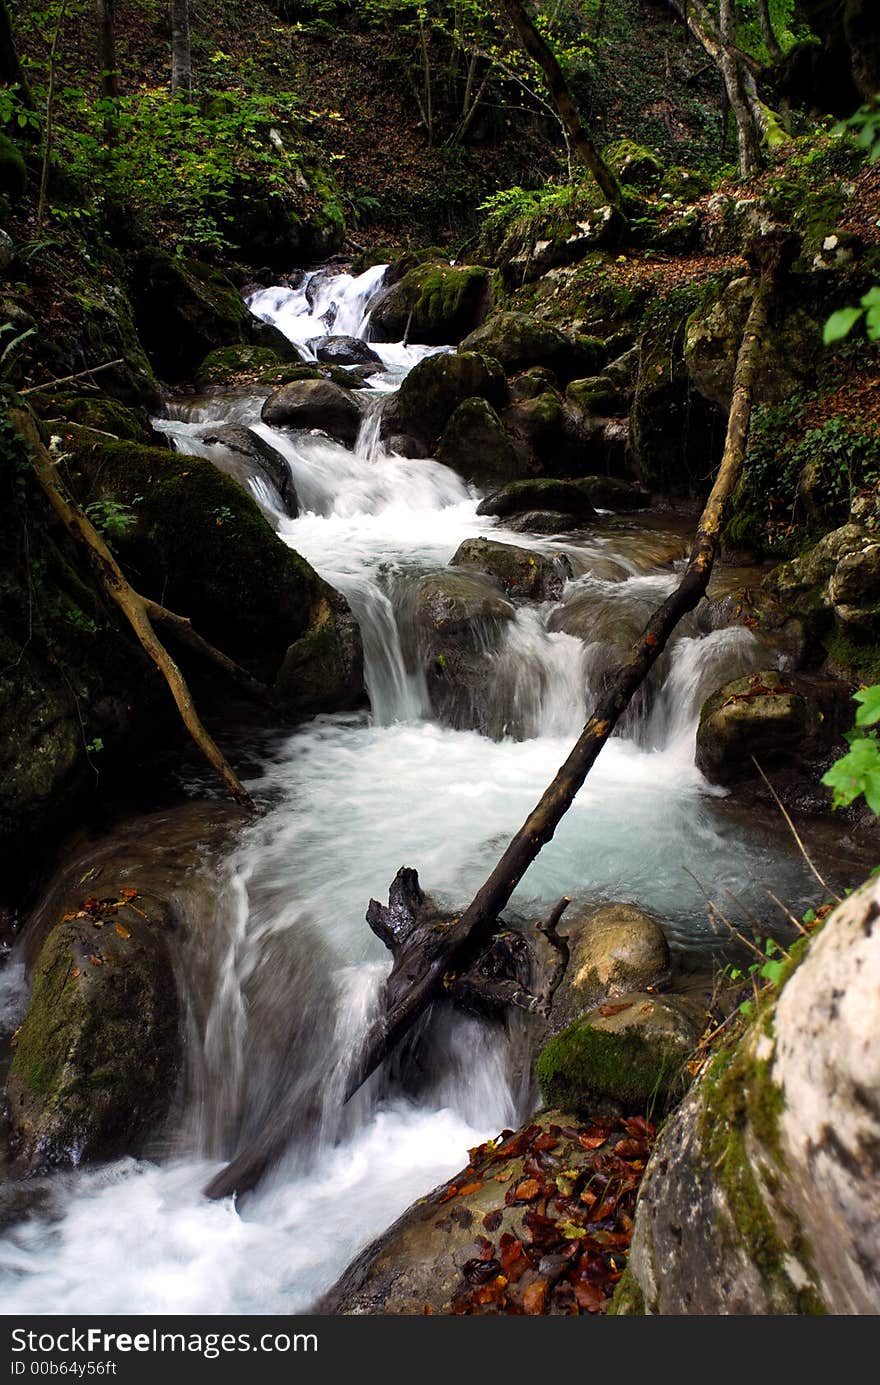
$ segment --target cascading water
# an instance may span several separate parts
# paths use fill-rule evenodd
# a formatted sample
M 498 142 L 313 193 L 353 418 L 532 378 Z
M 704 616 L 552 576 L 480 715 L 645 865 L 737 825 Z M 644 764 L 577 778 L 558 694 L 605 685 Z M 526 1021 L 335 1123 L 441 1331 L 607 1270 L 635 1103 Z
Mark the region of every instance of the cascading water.
M 372 344 L 383 362 L 354 452 L 315 434 L 286 434 L 259 423 L 260 398 L 239 393 L 183 403 L 162 424 L 180 449 L 197 448 L 203 426 L 233 422 L 251 428 L 288 460 L 301 511 L 290 520 L 254 485 L 282 537 L 347 597 L 362 629 L 372 715 L 321 716 L 294 732 L 268 756 L 254 788 L 272 807 L 242 834 L 216 887 L 216 913 L 189 946 L 188 1070 L 161 1162 L 132 1159 L 47 1180 L 39 1213 L 14 1223 L 0 1244 L 0 1275 L 6 1312 L 281 1313 L 306 1309 L 357 1252 L 415 1198 L 463 1164 L 466 1148 L 527 1114 L 530 1100 L 525 1020 L 505 1032 L 457 1015 L 432 1020 L 430 1076 L 378 1095 L 374 1088 L 341 1107 L 342 1076 L 373 1011 L 389 958 L 363 921 L 369 897 L 383 898 L 400 864 L 414 865 L 430 892 L 460 907 L 471 897 L 564 758 L 613 659 L 669 585 L 682 544 L 672 536 L 612 526 L 561 543 L 507 532 L 476 514 L 478 498 L 438 462 L 386 456 L 378 437 L 381 399 L 430 348 Z M 542 912 L 560 896 L 637 900 L 664 919 L 673 945 L 696 952 L 714 945 L 699 881 L 757 898 L 765 879 L 793 902 L 805 895 L 804 872 L 784 845 L 732 825 L 693 765 L 694 730 L 701 700 L 728 678 L 767 663 L 767 650 L 745 629 L 703 637 L 687 626 L 669 652 L 639 713 L 606 748 L 582 792 L 513 898 L 519 913 Z M 491 532 L 495 538 L 568 557 L 574 577 L 557 602 L 518 609 L 493 657 L 499 738 L 444 726 L 432 717 L 426 681 L 404 658 L 406 593 L 424 574 L 444 568 L 463 539 Z M 253 311 L 285 332 L 308 356 L 321 335 L 364 335 L 382 270 L 355 278 L 318 271 L 294 289 L 263 289 L 249 301 Z M 200 1191 L 225 1160 L 281 1110 L 295 1113 L 287 1155 L 244 1206 L 206 1201 Z M 10 1027 L 20 1012 L 21 976 L 6 971 L 1 1001 Z

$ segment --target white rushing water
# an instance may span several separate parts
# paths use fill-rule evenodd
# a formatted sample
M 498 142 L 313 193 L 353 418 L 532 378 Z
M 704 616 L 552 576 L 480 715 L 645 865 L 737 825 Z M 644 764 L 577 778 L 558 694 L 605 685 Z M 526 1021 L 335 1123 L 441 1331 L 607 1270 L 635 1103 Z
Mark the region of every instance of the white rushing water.
M 46 1204 L 10 1227 L 0 1245 L 0 1276 L 6 1313 L 282 1313 L 306 1309 L 363 1246 L 418 1196 L 465 1164 L 467 1148 L 528 1114 L 528 1062 L 521 1029 L 509 1034 L 464 1017 L 433 1022 L 430 1071 L 405 1090 L 363 1094 L 344 1112 L 339 1103 L 341 1077 L 373 1010 L 388 956 L 363 921 L 369 897 L 383 898 L 399 865 L 414 865 L 430 892 L 459 906 L 468 901 L 565 756 L 607 669 L 614 635 L 627 641 L 674 579 L 657 534 L 610 529 L 562 543 L 509 533 L 476 515 L 478 497 L 438 462 L 384 455 L 373 406 L 353 453 L 319 435 L 276 432 L 259 423 L 260 399 L 238 394 L 179 406 L 166 426 L 178 446 L 197 448 L 204 424 L 244 423 L 284 455 L 293 474 L 302 513 L 290 521 L 254 486 L 282 537 L 347 596 L 363 630 L 372 713 L 318 717 L 278 744 L 253 787 L 273 805 L 243 836 L 226 865 L 209 954 L 199 956 L 190 1022 L 186 1087 L 168 1155 L 159 1162 L 131 1159 L 49 1180 Z M 651 702 L 608 744 L 580 796 L 514 896 L 513 907 L 528 916 L 559 897 L 635 900 L 658 912 L 675 944 L 695 951 L 712 943 L 702 890 L 760 896 L 764 879 L 794 899 L 803 888 L 802 869 L 764 837 L 732 824 L 693 765 L 694 734 L 701 701 L 724 680 L 767 662 L 767 651 L 744 629 L 701 637 L 689 626 L 665 660 Z M 521 737 L 496 739 L 442 725 L 432 714 L 425 677 L 405 659 L 404 594 L 419 575 L 444 568 L 463 538 L 485 535 L 569 556 L 574 576 L 559 602 L 519 609 L 495 651 L 496 700 Z M 249 305 L 312 355 L 311 343 L 325 334 L 364 335 L 382 271 L 359 276 L 308 275 L 299 289 L 265 289 Z M 296 1132 L 280 1165 L 241 1208 L 200 1195 L 209 1177 L 278 1110 L 294 1111 Z M 378 345 L 383 364 L 375 401 L 429 348 Z M 18 1016 L 19 976 L 0 995 L 5 1012 Z

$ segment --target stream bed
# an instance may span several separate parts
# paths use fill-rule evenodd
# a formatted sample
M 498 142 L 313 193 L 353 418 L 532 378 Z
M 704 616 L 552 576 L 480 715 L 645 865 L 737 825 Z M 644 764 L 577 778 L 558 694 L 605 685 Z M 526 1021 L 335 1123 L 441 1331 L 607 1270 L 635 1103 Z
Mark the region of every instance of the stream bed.
M 12 1216 L 0 1242 L 0 1279 L 6 1313 L 287 1313 L 307 1310 L 360 1250 L 416 1199 L 464 1164 L 468 1148 L 527 1117 L 533 1102 L 525 1019 L 504 1030 L 461 1015 L 433 1018 L 428 1066 L 405 1085 L 373 1082 L 343 1109 L 344 1075 L 373 1012 L 389 956 L 363 920 L 369 898 L 383 899 L 399 866 L 415 865 L 426 890 L 459 909 L 467 903 L 570 749 L 602 680 L 590 643 L 554 628 L 560 604 L 587 603 L 604 630 L 639 620 L 670 591 L 686 545 L 680 527 L 653 516 L 604 516 L 588 531 L 556 540 L 510 532 L 475 513 L 480 497 L 437 461 L 387 456 L 379 440 L 379 410 L 410 367 L 433 348 L 371 343 L 385 367 L 372 382 L 360 438 L 352 452 L 322 436 L 275 431 L 259 422 L 262 397 L 245 392 L 174 401 L 161 425 L 180 449 L 200 452 L 204 426 L 233 422 L 252 427 L 288 460 L 300 500 L 300 518 L 285 518 L 256 478 L 251 488 L 284 539 L 347 597 L 362 629 L 371 711 L 318 717 L 275 742 L 249 786 L 269 810 L 237 836 L 212 876 L 214 918 L 189 971 L 188 1063 L 170 1129 L 152 1156 L 39 1179 L 25 1215 Z M 734 628 L 703 636 L 690 625 L 674 642 L 650 709 L 609 742 L 583 790 L 513 897 L 513 913 L 538 918 L 557 899 L 634 901 L 655 913 L 684 964 L 706 970 L 725 943 L 708 919 L 707 896 L 763 918 L 772 916 L 768 887 L 794 907 L 815 901 L 815 884 L 783 825 L 744 821 L 694 767 L 694 740 L 700 705 L 715 687 L 767 664 L 768 651 L 749 630 Z M 573 575 L 558 602 L 518 607 L 497 651 L 494 690 L 500 727 L 516 724 L 517 736 L 453 729 L 435 717 L 424 678 L 405 653 L 412 641 L 407 593 L 424 574 L 443 570 L 463 540 L 481 535 L 568 557 Z M 358 278 L 319 272 L 296 289 L 264 289 L 249 306 L 302 347 L 329 331 L 368 338 L 370 303 L 382 280 L 382 267 Z M 210 1177 L 281 1107 L 303 1114 L 283 1161 L 241 1206 L 201 1196 Z M 22 966 L 14 961 L 1 990 L 10 1025 L 23 996 Z

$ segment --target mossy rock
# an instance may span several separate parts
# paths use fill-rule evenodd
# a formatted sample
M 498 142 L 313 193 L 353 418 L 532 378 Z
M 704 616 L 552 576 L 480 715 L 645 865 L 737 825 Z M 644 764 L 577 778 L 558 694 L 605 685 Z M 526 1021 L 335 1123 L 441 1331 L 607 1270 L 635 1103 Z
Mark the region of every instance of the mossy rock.
M 506 402 L 507 388 L 503 372 L 497 361 L 476 351 L 460 351 L 455 354 L 440 354 L 427 357 L 418 363 L 404 380 L 397 395 L 382 415 L 382 433 L 386 438 L 396 434 L 408 435 L 425 443 L 427 449 L 425 455 L 432 453 L 453 413 L 464 400 L 479 398 L 498 408 Z
M 267 347 L 251 345 L 234 345 L 215 349 L 208 354 L 195 372 L 195 383 L 203 388 L 233 387 L 260 382 L 268 373 L 286 368 L 275 351 Z
M 34 969 L 31 1000 L 17 1039 L 7 1085 L 10 1115 L 17 1146 L 30 1169 L 113 1157 L 130 1152 L 166 1113 L 173 1093 L 180 1052 L 177 990 L 166 935 L 171 917 L 158 901 L 140 899 L 137 910 L 126 905 L 98 931 L 90 917 L 59 923 L 43 946 Z
M 234 219 L 227 231 L 249 264 L 288 270 L 292 264 L 321 261 L 338 252 L 343 244 L 346 227 L 342 194 L 336 181 L 317 158 L 309 157 L 298 161 L 294 177 L 289 179 L 284 190 L 267 193 L 264 176 L 239 179 L 230 194 L 235 207 Z
M 39 411 L 42 417 L 51 423 L 53 419 L 60 418 L 98 432 L 110 434 L 119 439 L 132 442 L 147 443 L 152 441 L 154 434 L 149 415 L 144 407 L 123 405 L 117 399 L 104 395 L 49 395 L 39 396 Z
M 659 187 L 660 195 L 670 197 L 673 201 L 690 202 L 696 200 L 711 190 L 711 182 L 703 172 L 675 164 L 664 171 Z
M 27 184 L 27 170 L 22 154 L 14 142 L 5 135 L 0 132 L 0 195 L 6 197 L 13 206 L 17 205 L 24 195 Z
M 606 344 L 602 339 L 582 336 L 573 337 L 548 323 L 520 312 L 502 312 L 491 317 L 464 340 L 461 347 L 463 351 L 479 351 L 499 361 L 506 372 L 511 374 L 537 366 L 545 366 L 554 372 L 562 383 L 598 373 L 608 358 Z
M 346 447 L 353 447 L 359 432 L 363 416 L 360 408 L 350 391 L 327 379 L 304 379 L 284 385 L 268 397 L 263 406 L 261 414 L 262 421 L 273 427 L 304 430 L 319 429 Z
M 772 669 L 728 682 L 708 699 L 702 708 L 696 743 L 696 765 L 712 783 L 727 784 L 759 776 L 754 761 L 767 769 L 791 764 L 799 767 L 818 757 L 833 739 L 838 716 L 834 706 L 834 685 L 813 684 L 803 676 L 781 675 Z M 845 699 L 846 689 L 838 689 L 838 700 Z
M 534 478 L 512 482 L 486 497 L 480 504 L 477 512 L 481 515 L 492 515 L 503 519 L 530 511 L 546 510 L 570 515 L 585 520 L 595 518 L 595 509 L 591 499 L 589 481 L 602 478 L 585 478 L 581 480 L 561 480 L 549 478 Z
M 626 401 L 620 390 L 610 378 L 600 375 L 570 382 L 566 390 L 566 398 L 582 414 L 588 417 L 612 417 L 621 415 L 626 412 Z
M 377 341 L 400 341 L 407 335 L 410 342 L 432 345 L 457 344 L 483 321 L 492 304 L 492 273 L 484 267 L 426 263 L 413 268 L 389 288 L 373 309 L 370 318 L 372 334 Z
M 195 260 L 174 257 L 160 250 L 142 252 L 135 263 L 132 281 L 132 296 L 136 323 L 146 350 L 158 374 L 171 382 L 191 377 L 208 354 L 218 347 L 245 344 L 250 328 L 250 315 L 234 283 L 218 269 Z
M 192 620 L 198 632 L 235 657 L 245 659 L 265 677 L 274 676 L 289 645 L 307 632 L 315 605 L 327 589 L 312 568 L 278 538 L 254 502 L 237 483 L 205 459 L 103 438 L 74 427 L 63 434 L 74 472 L 80 474 L 76 489 L 82 500 L 111 500 L 131 507 L 133 528 L 114 541 L 124 567 L 138 574 L 139 589 Z
M 572 568 L 566 556 L 562 554 L 553 557 L 518 546 L 478 538 L 463 541 L 450 562 L 450 566 L 470 568 L 496 577 L 507 597 L 539 601 L 558 600 L 566 581 L 572 577 Z
M 295 714 L 304 716 L 330 710 L 343 710 L 357 706 L 364 701 L 364 658 L 359 627 L 346 601 L 338 592 L 323 583 L 321 593 L 314 604 L 308 630 L 288 648 L 274 686 L 276 694 L 286 708 Z
M 603 156 L 621 183 L 643 191 L 656 191 L 659 187 L 664 171 L 664 164 L 658 155 L 651 150 L 628 139 L 621 139 L 605 147 Z
M 526 460 L 512 442 L 496 412 L 486 400 L 479 398 L 465 400 L 456 408 L 443 431 L 437 455 L 438 461 L 456 472 L 469 482 L 479 485 L 496 485 L 526 471 Z
M 699 1025 L 670 998 L 634 992 L 585 1015 L 550 1040 L 537 1058 L 535 1072 L 545 1106 L 563 1105 L 568 1109 L 587 1112 L 612 1111 L 637 1112 L 664 1110 L 682 1095 L 687 1085 L 686 1062 L 699 1037 Z

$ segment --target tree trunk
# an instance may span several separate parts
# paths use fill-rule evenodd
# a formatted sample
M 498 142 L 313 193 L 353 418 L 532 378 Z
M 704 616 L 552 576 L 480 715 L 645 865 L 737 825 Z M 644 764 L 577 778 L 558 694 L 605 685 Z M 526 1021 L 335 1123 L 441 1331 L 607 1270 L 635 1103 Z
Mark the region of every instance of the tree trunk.
M 172 64 L 171 87 L 172 95 L 187 98 L 191 95 L 192 89 L 191 37 L 190 30 L 190 0 L 171 0 L 172 46 Z
M 525 52 L 541 69 L 550 94 L 579 157 L 592 174 L 602 193 L 613 208 L 623 210 L 623 193 L 615 175 L 600 153 L 583 123 L 556 56 L 531 19 L 524 4 L 517 0 L 500 0 L 500 5 L 514 29 Z
M 715 30 L 711 14 L 701 0 L 667 0 L 671 7 L 682 19 L 706 52 L 717 64 L 722 76 L 728 101 L 736 122 L 737 130 L 739 175 L 744 179 L 753 176 L 761 167 L 760 137 L 764 132 L 765 120 L 754 82 L 746 83 L 743 57 L 733 44 L 733 17 L 732 0 L 720 0 L 719 31 Z
M 773 62 L 777 61 L 782 55 L 781 49 L 774 30 L 769 10 L 769 0 L 757 0 L 760 23 L 765 45 Z
M 15 41 L 9 11 L 5 0 L 0 0 L 0 84 L 18 87 L 21 95 L 21 100 L 28 109 L 35 109 L 28 81 L 23 70 Z
M 400 1041 L 429 1003 L 438 996 L 459 965 L 489 932 L 534 858 L 551 838 L 622 715 L 664 649 L 680 618 L 695 608 L 705 594 L 718 548 L 725 508 L 740 476 L 747 442 L 755 379 L 760 365 L 762 335 L 766 327 L 771 285 L 790 247 L 768 238 L 761 253 L 764 261 L 739 350 L 724 452 L 716 480 L 701 517 L 685 572 L 675 592 L 656 610 L 626 664 L 616 674 L 605 698 L 587 722 L 575 746 L 542 797 L 464 913 L 447 924 L 438 921 L 429 901 L 420 906 L 417 876 L 409 895 L 418 902 L 416 924 L 400 930 L 395 960 L 384 990 L 385 1013 L 368 1033 L 359 1061 L 352 1071 L 346 1095 L 351 1096 Z M 394 912 L 395 900 L 392 895 L 388 911 L 371 902 L 368 920 L 381 937 L 381 924 Z M 393 919 L 387 929 L 393 936 Z
M 220 777 L 231 796 L 243 806 L 253 807 L 250 797 L 199 718 L 183 675 L 156 635 L 151 618 L 158 613 L 179 632 L 190 623 L 141 597 L 132 589 L 103 539 L 79 507 L 65 497 L 57 483 L 55 464 L 42 442 L 30 413 L 23 409 L 10 409 L 10 420 L 29 451 L 37 480 L 52 508 L 72 538 L 85 549 L 106 593 L 127 619 L 145 651 L 163 675 L 190 736 Z M 212 647 L 196 636 L 195 640 L 202 655 Z M 214 651 L 223 666 L 232 663 L 218 652 Z

